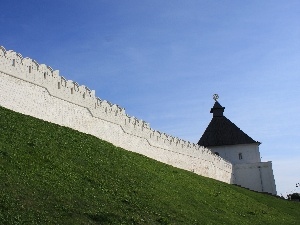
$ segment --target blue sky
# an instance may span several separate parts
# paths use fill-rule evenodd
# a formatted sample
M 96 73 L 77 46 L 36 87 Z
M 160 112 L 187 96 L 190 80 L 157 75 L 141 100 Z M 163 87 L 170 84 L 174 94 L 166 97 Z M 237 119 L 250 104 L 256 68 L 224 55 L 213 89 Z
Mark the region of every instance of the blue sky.
M 294 185 L 300 181 L 300 124 L 299 120 L 300 108 L 300 0 L 278 1 L 247 0 L 243 1 L 197 0 L 178 1 L 136 0 L 121 1 L 97 0 L 74 1 L 60 0 L 43 0 L 11 1 L 0 0 L 1 9 L 0 20 L 0 44 L 8 50 L 14 50 L 39 62 L 60 70 L 60 75 L 83 84 L 96 91 L 97 96 L 125 108 L 128 114 L 149 122 L 152 128 L 195 143 L 198 141 L 213 116 L 209 112 L 214 103 L 212 95 L 218 92 L 221 105 L 226 107 L 224 115 L 255 140 L 262 142 L 260 149 L 263 161 L 272 161 L 278 193 L 284 195 L 293 191 L 300 192 Z

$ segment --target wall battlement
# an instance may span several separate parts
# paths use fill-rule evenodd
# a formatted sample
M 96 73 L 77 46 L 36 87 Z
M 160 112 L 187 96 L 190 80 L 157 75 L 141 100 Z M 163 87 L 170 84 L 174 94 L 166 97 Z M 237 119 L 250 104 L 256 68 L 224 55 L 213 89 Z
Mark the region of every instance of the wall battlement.
M 131 151 L 137 152 L 162 162 L 209 177 L 229 183 L 231 183 L 233 178 L 232 172 L 233 168 L 231 163 L 216 155 L 209 150 L 196 144 L 192 143 L 152 129 L 147 122 L 126 114 L 125 109 L 117 105 L 96 97 L 95 91 L 59 75 L 59 71 L 52 68 L 44 64 L 38 64 L 35 60 L 28 58 L 23 58 L 22 55 L 13 51 L 8 51 L 3 47 L 0 46 L 0 95 L 1 93 L 0 105 L 22 113 L 88 133 Z

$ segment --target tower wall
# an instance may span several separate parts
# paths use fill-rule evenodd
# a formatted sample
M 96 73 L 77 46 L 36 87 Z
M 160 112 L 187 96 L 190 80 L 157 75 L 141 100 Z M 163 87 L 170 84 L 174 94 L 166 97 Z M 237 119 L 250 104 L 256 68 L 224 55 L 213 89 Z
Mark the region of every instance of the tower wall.
M 276 195 L 276 190 L 275 181 L 272 168 L 272 164 L 269 160 L 269 162 L 247 163 L 234 165 L 234 169 L 235 183 L 243 187 L 249 188 L 251 190 L 270 193 Z
M 250 144 L 245 144 L 229 145 L 217 146 L 209 147 L 212 151 L 212 152 L 216 153 L 216 152 L 223 158 L 229 161 L 233 164 L 250 163 L 254 163 L 259 162 L 261 161 L 259 149 L 259 144 L 257 143 L 252 143 Z
M 176 167 L 195 172 L 195 173 L 218 180 L 229 183 L 233 182 L 233 168 L 231 163 L 214 154 L 208 149 L 186 141 L 152 129 L 146 122 L 127 115 L 124 109 L 117 105 L 101 99 L 95 96 L 95 92 L 84 86 L 60 76 L 58 71 L 54 70 L 50 67 L 43 64 L 39 64 L 35 61 L 29 58 L 25 58 L 13 51 L 7 51 L 2 47 L 0 47 L 0 105 L 6 108 L 47 121 L 71 128 L 97 137 L 110 142 L 125 149 L 142 154 L 159 161 Z

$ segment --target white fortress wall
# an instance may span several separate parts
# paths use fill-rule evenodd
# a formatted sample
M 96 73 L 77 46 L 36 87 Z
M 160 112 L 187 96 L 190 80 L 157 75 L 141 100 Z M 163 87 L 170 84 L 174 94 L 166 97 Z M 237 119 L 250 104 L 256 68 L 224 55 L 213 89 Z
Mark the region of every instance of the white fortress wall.
M 232 164 L 217 156 L 207 149 L 194 144 L 151 129 L 148 123 L 133 117 L 128 116 L 123 108 L 109 102 L 96 97 L 95 92 L 84 86 L 60 76 L 57 70 L 53 71 L 51 67 L 41 64 L 29 58 L 25 58 L 13 51 L 7 51 L 2 47 L 0 47 L 0 105 L 18 112 L 61 125 L 72 128 L 79 131 L 93 135 L 128 150 L 139 153 L 154 159 L 171 165 L 176 167 L 195 172 L 195 173 L 229 183 L 232 183 L 233 175 Z

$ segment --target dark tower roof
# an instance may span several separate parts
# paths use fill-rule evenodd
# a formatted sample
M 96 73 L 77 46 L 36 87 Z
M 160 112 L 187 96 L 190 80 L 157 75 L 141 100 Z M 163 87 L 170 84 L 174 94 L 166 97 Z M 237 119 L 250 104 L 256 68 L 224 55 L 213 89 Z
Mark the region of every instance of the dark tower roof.
M 239 144 L 245 144 L 256 143 L 260 144 L 259 142 L 255 141 L 245 133 L 233 123 L 223 115 L 225 107 L 222 107 L 217 100 L 214 105 L 210 112 L 214 114 L 212 119 L 198 143 L 199 145 L 207 147 L 212 146 L 234 145 Z

